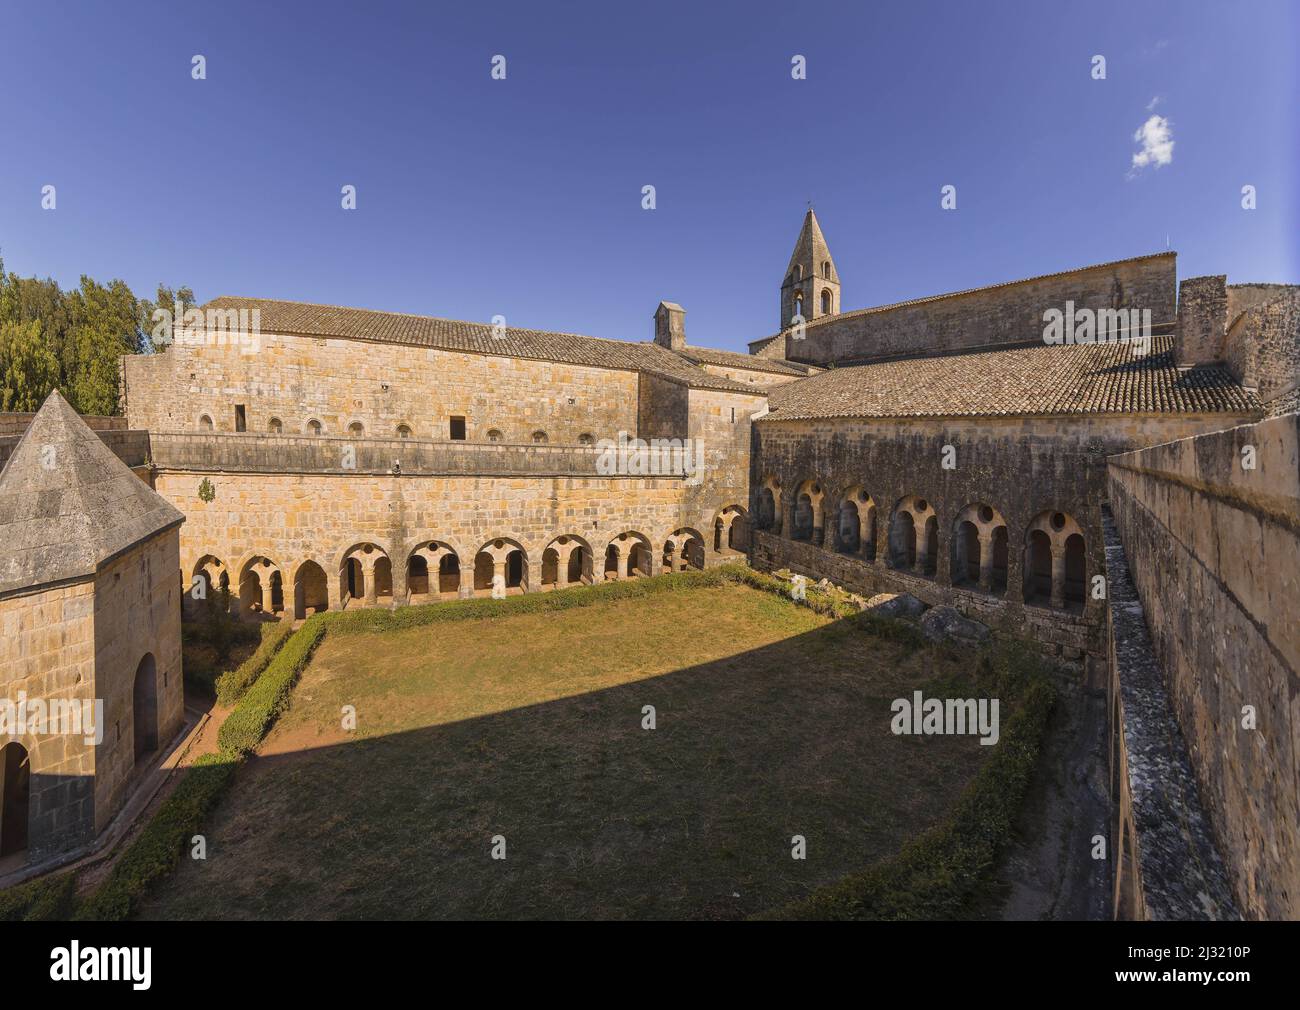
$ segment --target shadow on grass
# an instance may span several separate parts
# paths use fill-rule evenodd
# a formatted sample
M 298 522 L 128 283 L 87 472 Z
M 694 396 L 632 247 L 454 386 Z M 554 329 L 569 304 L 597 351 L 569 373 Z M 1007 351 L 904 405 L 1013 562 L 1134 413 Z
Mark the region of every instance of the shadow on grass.
M 180 868 L 141 909 L 142 918 L 734 918 L 774 908 L 896 852 L 906 840 L 941 820 L 991 751 L 974 738 L 893 736 L 889 703 L 938 678 L 950 687 L 967 681 L 976 658 L 881 640 L 851 618 L 733 656 L 570 696 L 453 722 L 252 758 L 207 824 L 208 860 L 183 860 Z M 807 859 L 791 858 L 794 835 L 806 838 Z M 492 859 L 493 838 L 504 837 L 506 859 Z M 657 729 L 642 729 L 646 706 L 654 706 Z M 420 628 L 431 652 L 437 648 L 438 632 Z M 312 695 L 327 688 L 305 681 L 296 690 Z M 384 653 L 375 638 L 375 665 Z

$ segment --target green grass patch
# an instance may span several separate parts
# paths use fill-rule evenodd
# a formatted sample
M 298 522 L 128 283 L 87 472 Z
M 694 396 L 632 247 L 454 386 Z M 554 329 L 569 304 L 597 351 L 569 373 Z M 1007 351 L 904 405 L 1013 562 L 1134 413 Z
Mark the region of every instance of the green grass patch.
M 470 650 L 448 668 L 457 681 L 394 673 L 354 683 L 348 691 L 381 692 L 387 706 L 378 748 L 325 748 L 319 761 L 359 760 L 347 837 L 313 829 L 313 770 L 260 817 L 281 848 L 306 818 L 304 844 L 313 846 L 320 865 L 303 854 L 289 863 L 345 876 L 377 858 L 410 867 L 428 854 L 422 830 L 447 821 L 441 805 L 476 811 L 460 829 L 480 834 L 492 825 L 476 823 L 495 802 L 509 816 L 532 817 L 539 795 L 552 807 L 536 842 L 563 822 L 570 802 L 583 825 L 591 821 L 581 806 L 609 790 L 601 806 L 615 834 L 646 847 L 649 873 L 657 879 L 683 872 L 681 903 L 691 889 L 697 838 L 722 838 L 713 874 L 742 866 L 746 901 L 769 899 L 740 913 L 771 907 L 794 882 L 754 876 L 770 856 L 753 849 L 756 831 L 741 826 L 798 802 L 806 820 L 833 805 L 823 830 L 863 855 L 895 850 L 915 817 L 929 824 L 979 766 L 950 817 L 865 873 L 843 879 L 775 912 L 779 918 L 931 918 L 958 915 L 982 881 L 1020 803 L 1052 697 L 1050 686 L 1003 655 L 982 659 L 977 678 L 1020 699 L 988 761 L 978 747 L 928 806 L 905 796 L 904 782 L 935 762 L 951 768 L 954 742 L 898 750 L 873 730 L 863 737 L 848 712 L 864 692 L 882 704 L 922 669 L 931 672 L 930 684 L 970 688 L 969 656 L 929 646 L 914 625 L 869 614 L 811 583 L 802 606 L 822 617 L 794 619 L 788 582 L 740 565 L 511 597 L 450 601 L 392 610 L 375 608 L 313 615 L 295 632 L 285 624 L 263 625 L 255 653 L 216 681 L 217 696 L 238 701 L 218 734 L 218 753 L 198 759 L 75 916 L 89 921 L 130 918 L 177 867 L 244 761 L 288 708 L 295 684 L 324 640 L 393 632 L 409 654 L 400 670 L 423 671 L 445 651 Z M 625 654 L 628 643 L 594 637 L 594 649 L 569 642 L 575 634 L 592 634 L 589 618 L 570 625 L 548 619 L 525 636 L 488 630 L 498 621 L 607 605 L 661 596 L 678 655 L 658 656 L 649 639 L 639 661 Z M 563 917 L 616 908 L 580 903 L 570 893 L 596 892 L 584 860 L 605 858 L 572 849 L 572 830 L 555 840 L 567 863 L 538 884 L 535 908 Z M 646 696 L 656 697 L 680 743 L 662 754 L 635 749 L 646 738 L 633 719 L 620 747 L 632 746 L 633 775 L 625 782 L 608 735 L 608 719 L 620 727 Z M 473 897 L 465 885 L 447 907 L 417 876 L 409 908 L 381 886 L 363 901 L 365 915 L 461 907 L 464 914 L 511 914 L 495 891 Z M 75 899 L 71 873 L 0 894 L 0 918 L 68 918 Z M 865 748 L 885 747 L 866 759 L 867 809 L 878 822 L 863 840 L 842 790 L 822 774 L 841 738 L 858 761 Z M 774 598 L 727 615 L 734 645 L 716 642 L 718 609 L 668 600 L 666 595 L 735 585 L 761 590 Z M 713 809 L 726 796 L 743 796 L 758 768 L 796 790 L 800 800 L 768 796 L 775 809 Z M 348 848 L 354 831 L 410 833 L 412 853 L 379 850 Z M 430 654 L 427 638 L 399 634 L 429 625 L 484 620 L 483 628 L 439 632 L 439 656 Z M 331 683 L 306 709 L 330 711 L 337 730 L 336 684 Z M 763 627 L 762 668 L 750 670 L 744 644 Z M 360 640 L 344 669 L 353 676 L 377 650 Z M 679 905 L 685 914 L 735 918 L 730 897 L 702 911 Z M 654 613 L 629 612 L 615 621 L 621 634 L 637 634 L 626 621 L 654 621 Z M 551 779 L 590 778 L 570 801 Z M 265 861 L 247 853 L 241 871 L 253 887 Z M 692 666 L 686 656 L 707 640 L 716 654 Z M 648 882 L 642 911 L 653 915 L 679 906 L 654 904 Z M 640 670 L 666 663 L 664 671 L 638 688 Z M 420 734 L 441 726 L 442 746 L 432 749 Z M 482 677 L 497 666 L 512 672 L 485 685 Z M 500 732 L 488 733 L 484 718 L 500 721 Z M 696 818 L 685 842 L 675 832 Z M 245 634 L 222 629 L 223 642 Z M 462 700 L 467 712 L 447 721 Z M 520 665 L 521 648 L 536 661 Z
M 976 683 L 1015 707 L 991 756 L 962 794 L 950 818 L 909 842 L 897 855 L 759 918 L 790 920 L 920 920 L 955 919 L 968 916 L 988 894 L 997 853 L 1006 844 L 1038 760 L 1042 740 L 1055 700 L 1055 689 L 1042 661 L 1020 646 L 1006 645 L 982 653 L 977 668 Z M 926 686 L 931 698 L 948 692 L 958 697 L 968 692 L 969 684 L 945 674 Z

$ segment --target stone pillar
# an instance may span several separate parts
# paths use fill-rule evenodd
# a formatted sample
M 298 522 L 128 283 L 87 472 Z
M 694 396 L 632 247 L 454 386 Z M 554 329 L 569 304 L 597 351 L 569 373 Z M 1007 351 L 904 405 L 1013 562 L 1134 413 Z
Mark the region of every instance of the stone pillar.
M 347 587 L 346 570 L 348 562 L 345 558 L 339 571 L 332 576 L 327 575 L 327 579 L 333 578 L 336 590 L 331 595 L 328 609 L 335 611 L 344 610 Z
M 1063 547 L 1053 543 L 1051 547 L 1052 561 L 1051 606 L 1055 609 L 1062 609 L 1064 605 L 1065 559 L 1065 552 Z
M 506 587 L 506 560 L 503 558 L 498 558 L 494 557 L 493 564 L 493 590 L 495 591 L 499 579 L 503 594 Z
M 409 559 L 401 561 L 392 561 L 390 565 L 392 589 L 392 606 L 395 607 L 409 604 L 408 573 Z
M 980 554 L 979 589 L 984 592 L 990 592 L 992 588 L 993 546 L 993 537 L 991 533 L 980 532 L 979 536 Z
M 620 546 L 618 549 L 618 563 L 619 579 L 631 578 L 631 566 L 633 554 L 633 550 L 631 546 L 624 547 Z
M 261 609 L 264 616 L 271 616 L 273 612 L 272 590 L 271 579 L 269 570 L 263 569 L 259 576 L 259 580 L 261 595 Z
M 928 565 L 929 557 L 929 540 L 924 523 L 916 523 L 914 517 L 914 529 L 916 548 L 913 572 L 919 575 L 923 575 Z
M 362 562 L 364 585 L 364 601 L 366 606 L 375 606 L 377 602 L 377 590 L 375 576 L 375 559 L 369 559 Z
M 777 533 L 787 540 L 792 539 L 795 526 L 795 504 L 792 502 L 785 506 L 781 514 L 781 519 Z

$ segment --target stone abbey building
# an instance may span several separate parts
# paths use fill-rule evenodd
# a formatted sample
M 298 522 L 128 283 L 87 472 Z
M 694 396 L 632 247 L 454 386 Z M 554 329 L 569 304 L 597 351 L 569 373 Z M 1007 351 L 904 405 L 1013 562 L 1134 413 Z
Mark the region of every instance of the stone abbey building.
M 815 213 L 808 211 L 780 286 L 778 330 L 737 354 L 687 343 L 682 306 L 660 302 L 653 341 L 643 343 L 333 306 L 223 296 L 203 307 L 205 326 L 157 355 L 124 358 L 120 384 L 125 426 L 98 421 L 95 435 L 57 399 L 0 438 L 0 539 L 40 547 L 32 516 L 99 501 L 87 490 L 136 467 L 135 517 L 70 573 L 46 568 L 37 553 L 0 563 L 1 685 L 83 693 L 91 681 L 126 741 L 179 728 L 179 653 L 171 625 L 194 583 L 227 590 L 248 619 L 300 620 L 315 611 L 555 589 L 738 560 L 826 579 L 864 594 L 905 593 L 1030 640 L 1084 684 L 1108 690 L 1112 714 L 1116 914 L 1156 918 L 1194 915 L 1299 916 L 1300 642 L 1295 611 L 1300 501 L 1296 415 L 1300 400 L 1300 291 L 1293 287 L 1178 278 L 1172 251 L 868 309 L 844 310 L 840 278 Z M 111 733 L 87 757 L 28 739 L 6 746 L 5 830 L 37 859 L 84 844 L 120 806 L 136 757 Z M 95 599 L 120 564 L 135 566 L 132 594 L 112 598 L 157 620 L 118 622 L 114 642 L 54 650 L 46 616 L 83 593 Z M 609 467 L 609 444 L 620 436 L 678 442 L 703 464 L 692 473 Z M 34 479 L 46 425 L 100 449 L 97 474 L 68 469 L 58 491 Z M 1179 743 L 1133 712 L 1153 698 Z M 151 702 L 133 689 L 148 654 L 156 683 Z M 1243 704 L 1257 711 L 1261 729 L 1249 738 L 1235 730 Z M 251 333 L 213 335 L 213 321 L 257 320 Z M 1204 880 L 1172 884 L 1189 860 L 1204 868 Z M 1053 311 L 1070 322 L 1054 340 L 1044 323 Z M 95 786 L 62 789 L 67 774 L 95 777 Z M 1177 811 L 1184 827 L 1170 830 L 1161 803 Z

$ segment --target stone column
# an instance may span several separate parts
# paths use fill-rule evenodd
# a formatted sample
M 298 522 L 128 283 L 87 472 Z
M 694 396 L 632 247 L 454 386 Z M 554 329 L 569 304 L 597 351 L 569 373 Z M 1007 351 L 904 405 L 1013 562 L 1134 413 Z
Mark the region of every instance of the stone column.
M 407 560 L 395 561 L 390 562 L 392 598 L 392 606 L 395 607 L 409 604 L 408 573 L 409 557 Z
M 493 586 L 494 594 L 499 578 L 503 594 L 504 594 L 506 586 L 506 560 L 503 558 L 498 558 L 494 557 L 493 564 Z
M 979 536 L 980 556 L 979 588 L 984 592 L 991 592 L 991 586 L 993 562 L 993 537 L 991 533 L 980 532 Z
M 924 522 L 916 522 L 914 516 L 914 531 L 916 547 L 913 573 L 923 575 L 928 564 L 929 556 L 929 539 L 926 533 L 926 528 Z
M 375 559 L 368 559 L 362 562 L 364 585 L 364 601 L 366 606 L 375 606 L 377 602 L 377 590 L 375 576 Z
M 1065 556 L 1065 552 L 1063 547 L 1054 543 L 1051 545 L 1052 563 L 1051 596 L 1051 606 L 1055 609 L 1064 609 Z
M 259 581 L 261 593 L 261 607 L 263 615 L 270 616 L 273 614 L 273 606 L 271 578 L 269 570 L 265 569 L 259 574 Z

